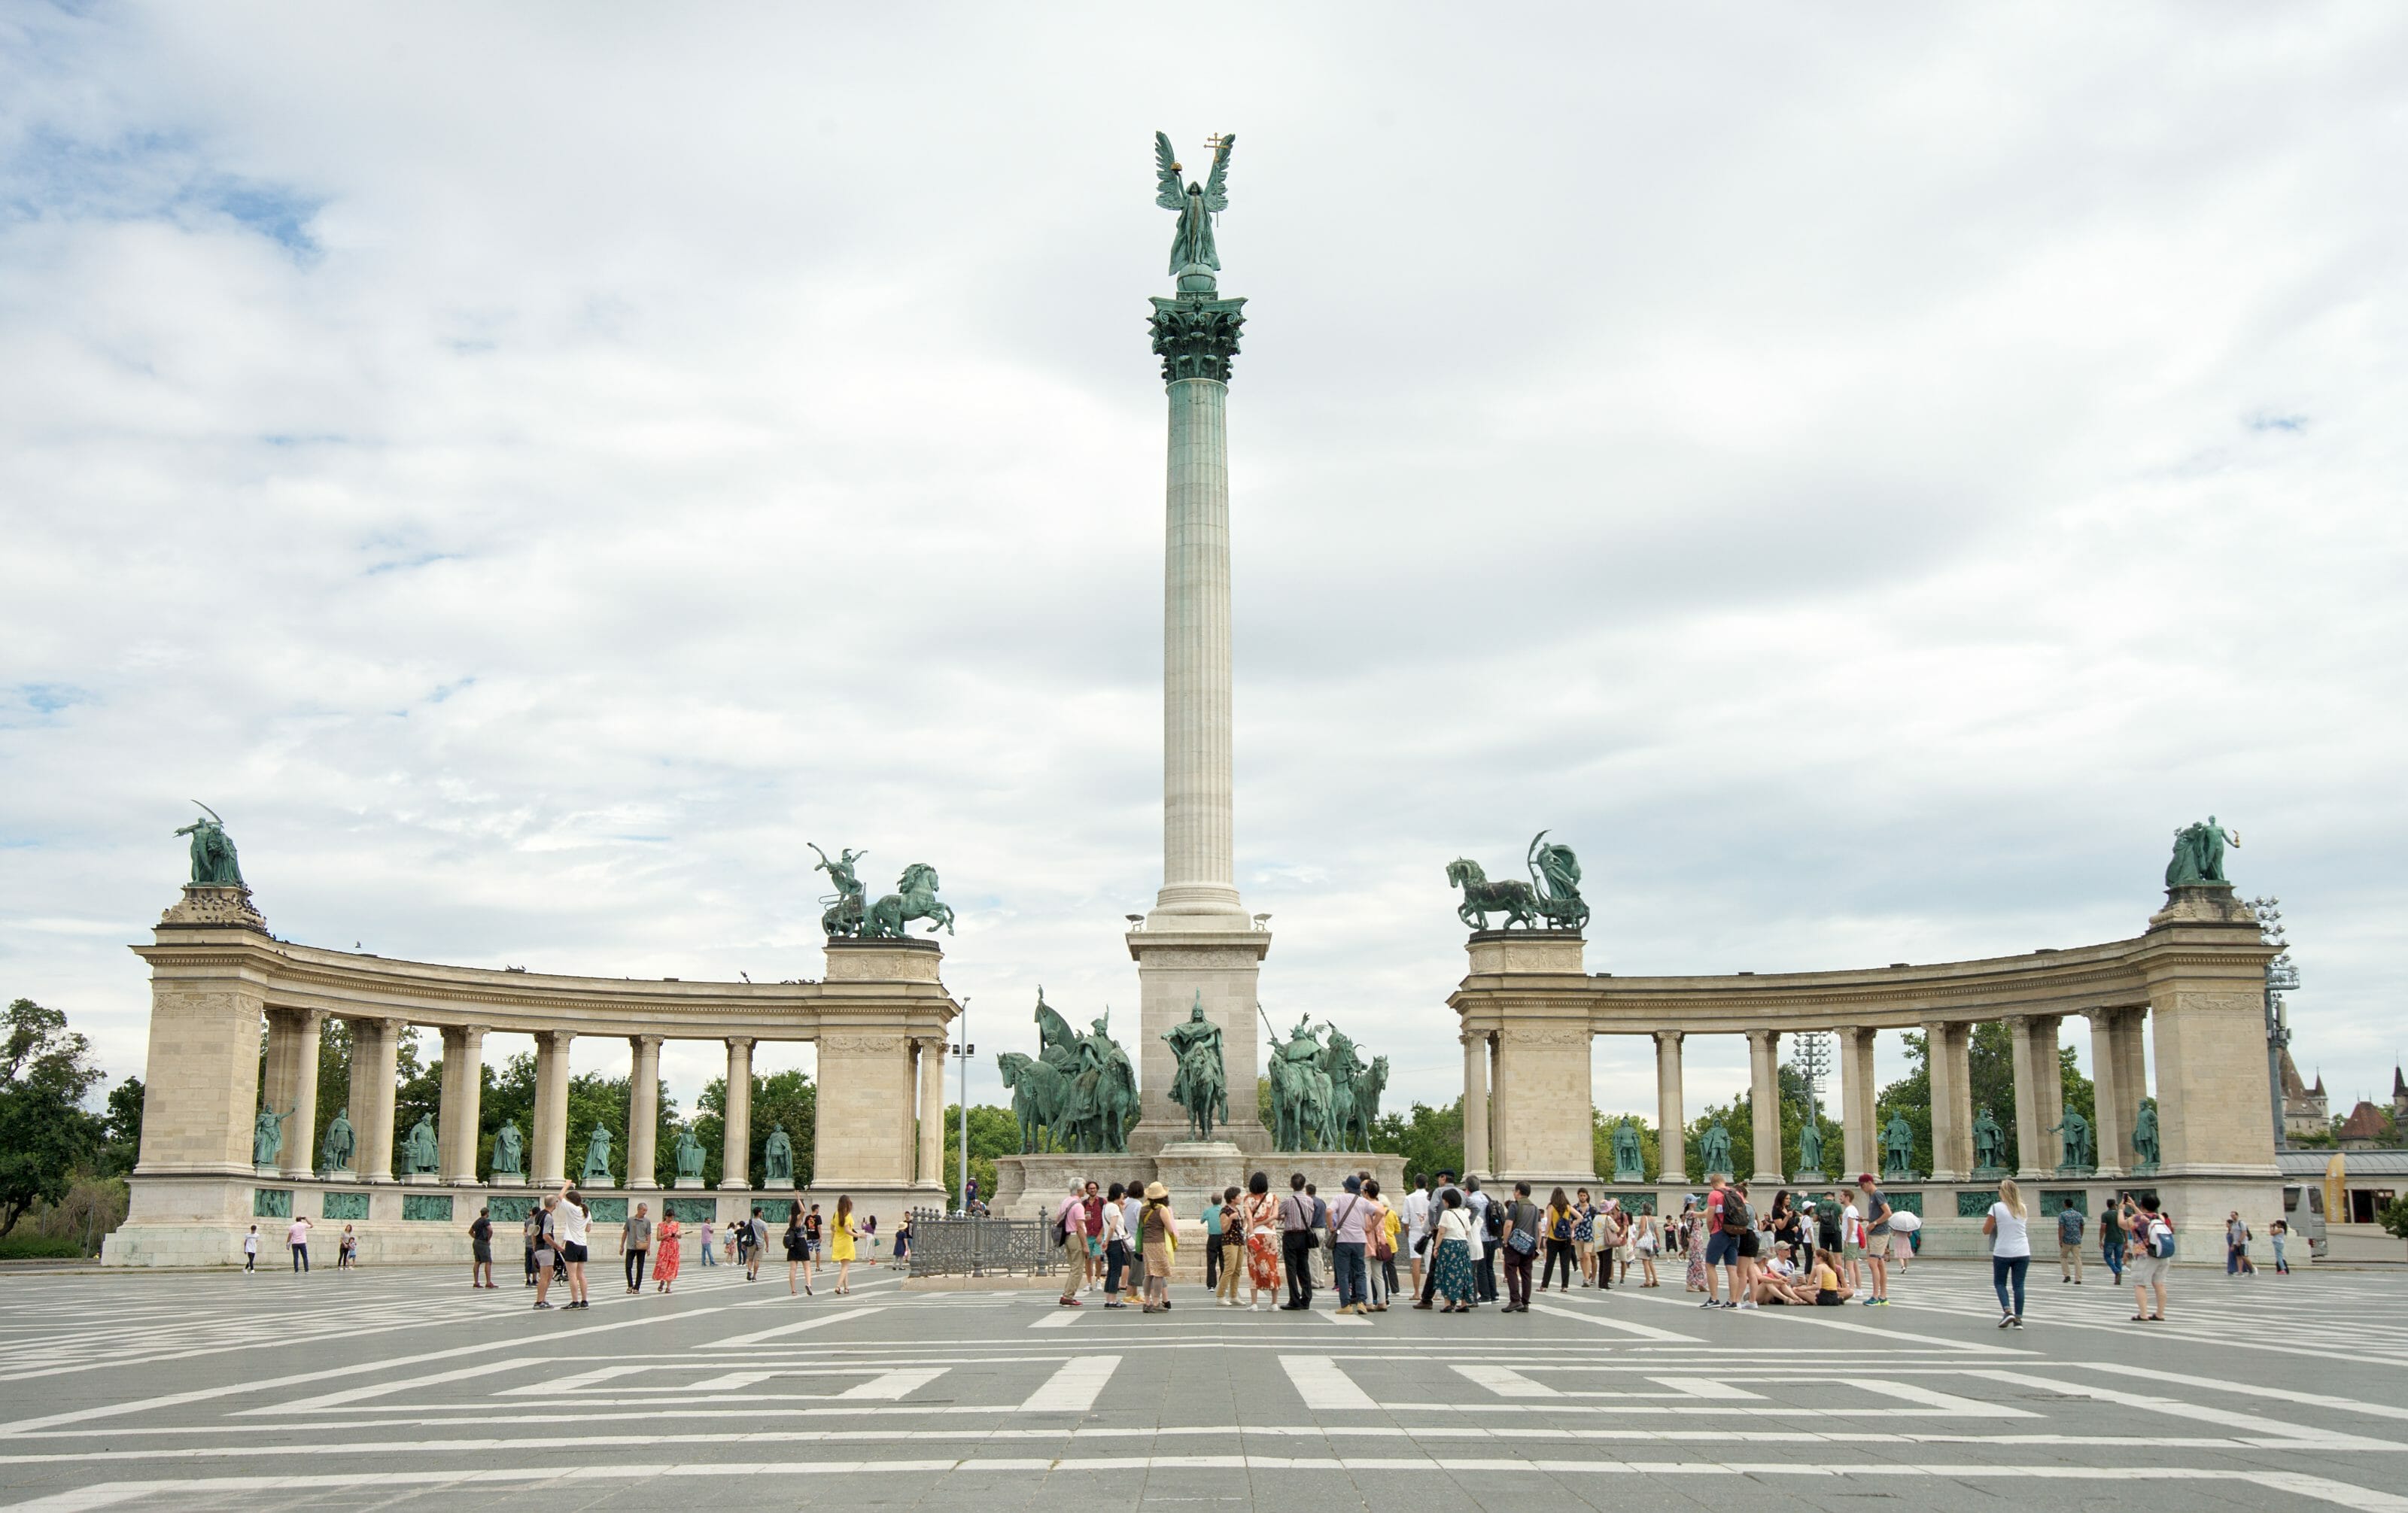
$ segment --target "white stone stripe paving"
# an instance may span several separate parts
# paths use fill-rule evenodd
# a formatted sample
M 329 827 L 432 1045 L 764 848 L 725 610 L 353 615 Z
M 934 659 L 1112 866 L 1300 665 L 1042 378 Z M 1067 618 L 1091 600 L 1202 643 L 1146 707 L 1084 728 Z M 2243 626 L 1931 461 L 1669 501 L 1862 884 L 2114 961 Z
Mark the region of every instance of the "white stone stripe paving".
M 1092 1355 L 1076 1357 L 1068 1361 L 1020 1405 L 1021 1412 L 1066 1412 L 1083 1413 L 1091 1410 L 1122 1361 L 1120 1355 Z
M 1720 1427 L 1694 1430 L 1608 1429 L 1555 1426 L 1525 1429 L 1503 1425 L 1220 1425 L 1177 1426 L 1071 1426 L 1045 1429 L 982 1428 L 960 1431 L 965 1437 L 984 1441 L 1091 1439 L 1394 1438 L 1420 1442 L 1452 1440 L 1724 1446 L 1733 1443 L 1800 1445 L 1947 1445 L 2012 1448 L 2077 1448 L 2204 1449 L 2300 1449 L 2298 1440 L 2214 1436 L 2074 1434 L 2048 1433 L 1985 1434 L 1914 1431 L 1825 1431 Z M 744 1444 L 922 1443 L 925 1428 L 862 1429 L 767 1429 L 719 1432 L 454 1437 L 437 1439 L 129 1448 L 0 1455 L 0 1465 L 102 1464 L 137 1461 L 391 1455 L 465 1454 L 577 1449 L 596 1451 L 668 1447 Z M 2408 1445 L 2372 1443 L 2365 1445 L 2313 1447 L 2320 1453 L 2332 1449 L 2374 1449 L 2408 1453 Z M 1010 1410 L 988 1407 L 956 1410 L 995 1415 Z M 574 1416 L 548 1421 L 585 1422 Z
M 1606 1458 L 1524 1460 L 1485 1457 L 1302 1457 L 1214 1454 L 1073 1457 L 968 1457 L 690 1463 L 634 1469 L 617 1466 L 468 1469 L 194 1478 L 99 1483 L 10 1505 L 28 1513 L 83 1513 L 150 1498 L 172 1500 L 280 1493 L 303 1500 L 309 1494 L 368 1486 L 385 1492 L 491 1485 L 567 1487 L 580 1483 L 696 1478 L 1029 1473 L 1053 1475 L 1168 1470 L 1254 1470 L 1288 1473 L 1445 1473 L 1764 1477 L 1845 1483 L 1854 1480 L 2047 1481 L 2251 1486 L 2365 1513 L 2408 1513 L 2408 1497 L 2329 1477 L 2293 1473 L 2197 1467 L 2093 1467 L 1929 1463 L 1866 1464 L 1842 1468 L 1784 1462 L 1639 1462 Z
M 1572 1320 L 1618 1333 L 1661 1342 L 1702 1345 L 1707 1343 L 1698 1336 L 1677 1333 L 1611 1317 L 1591 1311 L 1548 1303 L 1536 1303 L 1531 1306 L 1534 1312 Z
M 1299 1393 L 1307 1409 L 1316 1411 L 1377 1409 L 1381 1406 L 1367 1393 L 1329 1356 L 1282 1355 L 1280 1359 L 1283 1369 Z
M 2042 1377 L 2022 1371 L 1981 1370 L 1968 1375 L 2014 1385 L 2111 1403 L 2124 1406 L 2294 1440 L 2304 1446 L 2320 1446 L 2351 1441 L 2359 1437 L 2318 1427 L 2267 1419 L 2261 1414 L 2242 1413 L 2156 1395 L 2121 1391 L 2092 1384 Z

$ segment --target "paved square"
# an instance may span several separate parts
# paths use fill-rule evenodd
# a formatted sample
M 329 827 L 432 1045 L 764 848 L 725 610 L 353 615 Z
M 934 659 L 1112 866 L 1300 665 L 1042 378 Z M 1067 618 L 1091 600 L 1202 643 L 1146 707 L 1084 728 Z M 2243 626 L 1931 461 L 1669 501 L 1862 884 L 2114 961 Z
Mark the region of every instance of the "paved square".
M 1926 1261 L 1900 1279 L 1891 1309 L 1701 1311 L 1676 1291 L 1546 1293 L 1528 1317 L 1390 1312 L 1369 1320 L 1214 1308 L 1200 1289 L 1182 1289 L 1170 1316 L 1054 1307 L 1050 1293 L 902 1294 L 892 1272 L 865 1277 L 852 1299 L 787 1297 L 782 1278 L 689 1267 L 676 1296 L 628 1298 L 601 1262 L 591 1311 L 534 1313 L 519 1286 L 477 1293 L 448 1270 L 12 1277 L 0 1326 L 0 1504 L 28 1508 L 320 1509 L 493 1506 L 790 1507 L 813 1501 L 953 1507 L 1127 1508 L 1142 1503 L 1424 1508 L 1636 1507 L 1856 1508 L 1873 1497 L 1945 1509 L 1973 1504 L 2152 1510 L 2331 1506 L 2403 1513 L 2408 1429 L 2408 1276 L 2330 1274 L 2234 1282 L 2213 1271 L 2177 1276 L 2170 1323 L 2128 1323 L 2129 1292 L 2036 1278 L 2026 1332 L 2000 1333 L 1984 1267 Z

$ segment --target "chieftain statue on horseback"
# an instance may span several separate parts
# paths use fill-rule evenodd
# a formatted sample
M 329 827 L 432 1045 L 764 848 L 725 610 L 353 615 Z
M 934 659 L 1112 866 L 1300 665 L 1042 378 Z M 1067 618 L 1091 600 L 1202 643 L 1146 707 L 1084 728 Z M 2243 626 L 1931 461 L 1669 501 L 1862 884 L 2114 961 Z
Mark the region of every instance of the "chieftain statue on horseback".
M 1139 1112 L 1135 1071 L 1125 1051 L 1109 1034 L 1109 1009 L 1094 1021 L 1089 1034 L 1081 1035 L 1044 1000 L 1040 986 L 1034 1016 L 1039 1031 L 1040 1053 L 1035 1059 L 1019 1052 L 1002 1052 L 997 1059 L 1004 1084 L 1010 1092 L 1024 1155 L 1053 1149 L 1090 1153 L 1118 1153 L 1126 1150 L 1126 1130 Z
M 1487 916 L 1500 913 L 1506 916 L 1503 927 L 1579 932 L 1589 921 L 1590 911 L 1580 892 L 1581 870 L 1573 850 L 1565 845 L 1545 843 L 1543 830 L 1531 842 L 1526 859 L 1531 879 L 1527 885 L 1517 879 L 1490 880 L 1478 863 L 1461 857 L 1448 864 L 1447 880 L 1464 891 L 1457 911 L 1460 921 L 1477 931 L 1488 929 Z
M 1366 1067 L 1350 1038 L 1328 1023 L 1316 1030 L 1307 1015 L 1283 1041 L 1264 1016 L 1269 1041 L 1274 1144 L 1282 1150 L 1369 1150 L 1371 1132 L 1389 1071 L 1387 1058 L 1378 1056 Z M 1326 1046 L 1319 1038 L 1325 1032 L 1329 1036 Z

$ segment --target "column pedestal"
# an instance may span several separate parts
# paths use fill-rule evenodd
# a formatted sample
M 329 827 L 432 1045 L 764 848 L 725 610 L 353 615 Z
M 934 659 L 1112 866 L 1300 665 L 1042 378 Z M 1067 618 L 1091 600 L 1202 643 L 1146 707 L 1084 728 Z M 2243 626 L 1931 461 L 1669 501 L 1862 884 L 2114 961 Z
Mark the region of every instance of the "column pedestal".
M 1161 1035 L 1187 1020 L 1199 1002 L 1208 1020 L 1221 1029 L 1228 1108 L 1227 1124 L 1215 1126 L 1211 1135 L 1251 1152 L 1268 1153 L 1272 1135 L 1260 1122 L 1256 1081 L 1261 1064 L 1258 975 L 1272 938 L 1268 931 L 1246 928 L 1242 920 L 1231 928 L 1187 927 L 1185 920 L 1157 912 L 1145 928 L 1125 932 L 1126 948 L 1138 965 L 1140 994 L 1139 1044 L 1130 1049 L 1139 1064 L 1140 1118 L 1127 1136 L 1131 1153 L 1151 1154 L 1191 1136 L 1187 1115 L 1168 1095 L 1177 1072 L 1172 1052 Z

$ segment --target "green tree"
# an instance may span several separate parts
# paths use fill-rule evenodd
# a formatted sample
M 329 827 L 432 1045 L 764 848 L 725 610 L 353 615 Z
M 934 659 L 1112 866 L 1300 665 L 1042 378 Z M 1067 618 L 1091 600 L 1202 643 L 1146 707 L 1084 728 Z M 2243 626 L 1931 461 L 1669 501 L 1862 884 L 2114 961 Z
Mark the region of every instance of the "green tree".
M 1413 1176 L 1430 1176 L 1440 1170 L 1463 1173 L 1464 1149 L 1462 1103 L 1460 1097 L 1440 1108 L 1415 1102 L 1407 1115 L 1389 1110 L 1374 1123 L 1370 1145 L 1375 1151 L 1403 1155 L 1409 1182 Z
M 1019 1153 L 1019 1132 L 1016 1118 L 1009 1108 L 991 1106 L 973 1106 L 969 1111 L 969 1171 L 984 1202 L 991 1202 L 997 1189 L 996 1157 Z M 961 1106 L 957 1103 L 948 1107 L 945 1121 L 945 1149 L 943 1173 L 951 1205 L 958 1210 L 962 1204 L 960 1163 L 962 1146 Z
M 145 1090 L 140 1078 L 129 1076 L 108 1094 L 103 1131 L 105 1144 L 100 1154 L 100 1167 L 103 1177 L 121 1178 L 131 1173 L 138 1159 L 143 1116 Z
M 755 1182 L 760 1180 L 763 1152 L 772 1123 L 782 1122 L 793 1146 L 796 1186 L 809 1185 L 815 1172 L 816 1090 L 810 1077 L 799 1071 L 784 1071 L 767 1076 L 752 1075 L 749 1127 L 749 1172 Z M 714 1185 L 722 1178 L 724 1163 L 726 1089 L 724 1077 L 710 1081 L 698 1098 L 693 1127 L 705 1150 L 704 1178 Z
M 104 1138 L 101 1122 L 81 1106 L 103 1074 L 91 1063 L 87 1037 L 67 1030 L 64 1014 L 20 997 L 7 1006 L 5 1042 L 0 1042 L 0 1236 L 5 1236 L 36 1201 L 54 1204 L 65 1196 L 77 1168 L 93 1161 Z

